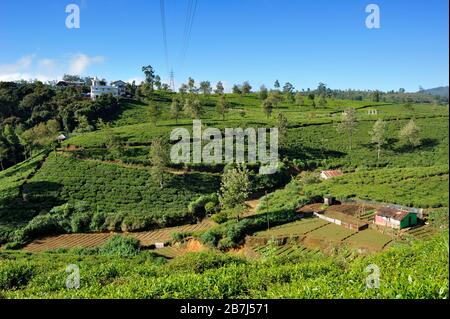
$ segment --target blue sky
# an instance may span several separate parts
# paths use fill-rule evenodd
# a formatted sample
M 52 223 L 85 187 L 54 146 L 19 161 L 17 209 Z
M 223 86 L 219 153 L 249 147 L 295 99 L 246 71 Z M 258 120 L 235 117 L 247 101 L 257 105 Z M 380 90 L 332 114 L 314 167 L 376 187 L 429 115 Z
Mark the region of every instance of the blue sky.
M 169 69 L 174 69 L 177 86 L 191 76 L 197 80 L 223 81 L 227 87 L 248 80 L 255 88 L 265 83 L 269 88 L 277 78 L 282 83 L 289 81 L 298 89 L 315 88 L 320 81 L 332 88 L 398 90 L 401 86 L 409 91 L 417 91 L 420 85 L 426 88 L 449 85 L 448 0 L 340 0 L 304 0 L 199 0 L 184 66 L 180 57 L 188 0 L 165 0 L 169 65 L 166 66 L 163 41 L 159 0 L 0 0 L 0 80 L 14 80 L 18 78 L 35 78 L 46 80 L 60 78 L 65 72 L 103 77 L 109 80 L 121 79 L 125 80 L 142 79 L 141 66 L 151 64 L 163 79 L 167 81 Z M 67 29 L 65 7 L 71 3 L 79 4 L 81 11 L 81 29 Z M 366 6 L 371 3 L 379 4 L 381 12 L 381 29 L 366 29 Z

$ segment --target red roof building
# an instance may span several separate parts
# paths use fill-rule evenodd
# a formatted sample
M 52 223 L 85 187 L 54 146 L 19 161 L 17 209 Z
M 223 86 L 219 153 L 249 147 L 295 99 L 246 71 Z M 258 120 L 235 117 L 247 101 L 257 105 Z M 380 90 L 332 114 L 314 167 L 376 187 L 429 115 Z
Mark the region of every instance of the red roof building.
M 411 212 L 405 210 L 387 207 L 383 207 L 376 210 L 375 223 L 377 225 L 389 227 L 397 229 L 401 229 L 413 226 L 417 224 L 417 215 Z
M 342 176 L 343 174 L 341 170 L 323 170 L 325 171 L 321 171 L 320 177 L 325 180 L 335 177 Z

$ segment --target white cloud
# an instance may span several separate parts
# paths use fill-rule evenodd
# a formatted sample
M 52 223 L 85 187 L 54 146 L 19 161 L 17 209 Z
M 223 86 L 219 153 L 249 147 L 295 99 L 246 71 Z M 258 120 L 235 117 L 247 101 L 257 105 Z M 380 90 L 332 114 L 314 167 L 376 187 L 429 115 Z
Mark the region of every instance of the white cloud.
M 14 63 L 10 64 L 6 64 L 0 65 L 0 81 L 17 81 L 24 80 L 28 81 L 37 80 L 45 82 L 55 79 L 55 76 L 52 76 L 46 72 L 32 72 L 32 68 L 36 55 L 34 54 L 32 55 L 28 55 L 21 58 Z M 39 62 L 39 65 L 50 65 L 50 59 L 44 59 Z
M 35 55 L 29 55 L 23 57 L 16 62 L 12 64 L 6 64 L 0 65 L 0 74 L 15 73 L 19 72 L 24 71 L 31 67 Z
M 38 80 L 42 82 L 46 82 L 55 80 L 59 80 L 63 77 L 59 76 L 55 77 L 56 76 L 51 76 L 43 74 L 20 73 L 15 73 L 1 74 L 0 72 L 0 82 L 11 82 L 23 80 L 28 81 Z
M 79 75 L 83 75 L 88 68 L 88 67 L 93 64 L 100 63 L 101 63 L 106 59 L 102 56 L 98 56 L 90 57 L 84 54 L 79 53 L 72 57 L 72 58 L 69 64 L 69 70 L 68 70 L 70 74 Z
M 28 55 L 21 58 L 14 63 L 6 64 L 0 64 L 0 81 L 38 80 L 44 82 L 62 79 L 63 74 L 71 74 L 82 75 L 89 70 L 87 69 L 94 64 L 101 63 L 106 59 L 102 56 L 95 56 L 91 57 L 85 54 L 80 53 L 73 55 L 69 55 L 61 59 L 55 59 L 43 57 L 38 59 L 36 54 Z
M 133 81 L 135 81 L 135 84 L 138 85 L 145 80 L 144 79 L 143 77 L 134 77 L 136 78 L 131 78 L 127 80 L 124 81 L 131 84 L 132 84 Z

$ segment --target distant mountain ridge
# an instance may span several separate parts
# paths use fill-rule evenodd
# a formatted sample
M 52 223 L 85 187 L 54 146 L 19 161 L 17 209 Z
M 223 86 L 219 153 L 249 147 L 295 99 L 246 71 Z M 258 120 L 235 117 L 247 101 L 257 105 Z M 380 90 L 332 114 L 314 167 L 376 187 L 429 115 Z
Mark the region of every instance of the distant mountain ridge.
M 433 88 L 419 91 L 419 93 L 431 94 L 432 95 L 446 97 L 448 98 L 449 96 L 449 86 L 443 86 L 439 87 Z

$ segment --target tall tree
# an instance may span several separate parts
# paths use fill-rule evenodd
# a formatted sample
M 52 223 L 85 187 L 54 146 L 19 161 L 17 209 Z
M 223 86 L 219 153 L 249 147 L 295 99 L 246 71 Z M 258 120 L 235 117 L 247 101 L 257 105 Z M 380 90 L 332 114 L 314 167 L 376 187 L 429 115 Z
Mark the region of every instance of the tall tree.
M 162 84 L 161 79 L 159 75 L 156 75 L 154 84 L 155 84 L 157 90 L 160 91 L 162 86 Z
M 285 97 L 286 101 L 291 102 L 295 101 L 294 100 L 294 95 L 293 93 L 295 88 L 294 87 L 291 83 L 287 82 L 283 87 L 283 93 Z
M 159 104 L 152 101 L 149 106 L 149 111 L 150 121 L 152 125 L 156 126 L 158 121 L 160 118 L 162 114 L 161 108 L 160 108 Z
M 269 98 L 268 98 L 262 102 L 262 109 L 267 118 L 268 119 L 271 115 L 273 111 L 273 103 L 271 99 Z
M 412 149 L 420 145 L 421 143 L 420 134 L 420 130 L 419 128 L 413 119 L 411 119 L 400 131 L 399 136 L 401 141 Z
M 217 94 L 221 95 L 224 94 L 224 87 L 222 82 L 220 81 L 216 84 L 216 88 L 214 92 Z
M 235 94 L 241 95 L 242 94 L 242 90 L 240 86 L 236 84 L 234 86 L 233 84 L 232 91 Z
M 297 92 L 295 96 L 295 102 L 297 106 L 303 106 L 304 104 L 304 100 L 302 94 L 299 92 Z
M 50 146 L 54 144 L 56 140 L 59 130 L 59 123 L 55 120 L 50 120 L 45 123 L 42 122 L 27 131 L 23 132 L 22 137 L 26 142 L 31 157 L 31 153 L 34 148 L 45 148 Z
M 271 101 L 273 106 L 273 107 L 277 108 L 279 103 L 282 101 L 282 96 L 280 92 L 281 91 L 276 90 L 272 90 L 269 94 L 267 99 Z
M 219 99 L 216 106 L 216 111 L 217 109 L 218 114 L 222 116 L 222 120 L 224 121 L 225 119 L 225 115 L 228 111 L 229 107 L 229 104 L 225 96 L 223 94 Z
M 287 138 L 288 125 L 288 121 L 284 114 L 280 112 L 277 117 L 277 123 L 276 125 L 278 129 L 279 137 L 279 141 L 280 145 L 284 146 Z
M 176 121 L 177 124 L 178 122 L 178 120 L 182 111 L 182 103 L 179 98 L 175 96 L 172 100 L 171 109 L 170 108 L 172 119 L 173 117 Z
M 263 102 L 266 98 L 267 100 L 268 94 L 268 89 L 263 85 L 261 85 L 259 92 L 259 97 Z
M 179 93 L 183 95 L 186 94 L 189 88 L 188 85 L 183 83 L 180 87 L 179 89 Z
M 197 88 L 195 86 L 195 80 L 193 78 L 189 77 L 187 86 L 188 86 L 189 93 L 193 94 L 197 92 Z
M 185 101 L 184 108 L 185 113 L 190 116 L 194 119 L 200 119 L 201 116 L 203 112 L 202 106 L 200 102 L 197 98 L 188 97 Z
M 164 188 L 165 178 L 165 174 L 164 170 L 166 169 L 170 162 L 170 158 L 167 143 L 161 138 L 156 138 L 151 142 L 150 153 L 150 160 L 152 165 L 150 171 L 152 178 L 159 182 L 160 188 Z
M 380 100 L 380 93 L 379 91 L 376 91 L 372 92 L 370 97 L 373 102 L 379 102 Z
M 340 133 L 346 134 L 348 136 L 349 142 L 349 148 L 351 151 L 352 147 L 354 130 L 355 132 L 357 125 L 357 120 L 356 113 L 354 109 L 355 108 L 349 108 L 343 113 L 341 122 L 339 123 L 337 127 L 337 131 Z
M 280 83 L 277 79 L 274 84 L 274 86 L 275 90 L 279 90 L 280 88 Z
M 142 69 L 143 74 L 144 72 L 145 78 L 145 84 L 146 82 L 149 86 L 150 91 L 153 91 L 153 87 L 155 80 L 155 75 L 153 67 L 150 65 L 146 66 L 143 66 Z
M 210 95 L 212 91 L 211 85 L 209 81 L 203 81 L 198 85 L 200 85 L 200 89 L 204 96 Z
M 245 209 L 245 201 L 249 195 L 251 186 L 249 176 L 249 172 L 245 166 L 246 165 L 238 165 L 238 167 L 227 170 L 222 176 L 222 178 L 219 196 L 219 201 L 221 205 L 225 211 L 232 212 L 239 221 L 241 212 Z
M 247 94 L 251 93 L 251 91 L 252 87 L 248 81 L 245 81 L 242 85 L 242 92 L 243 94 Z
M 387 143 L 386 132 L 386 124 L 382 119 L 378 119 L 373 126 L 373 127 L 370 133 L 372 143 L 376 146 L 377 154 L 377 162 L 380 160 L 381 152 L 382 147 Z
M 317 93 L 320 97 L 324 97 L 324 98 L 326 97 L 327 89 L 326 84 L 325 84 L 321 82 L 320 82 L 317 89 Z

